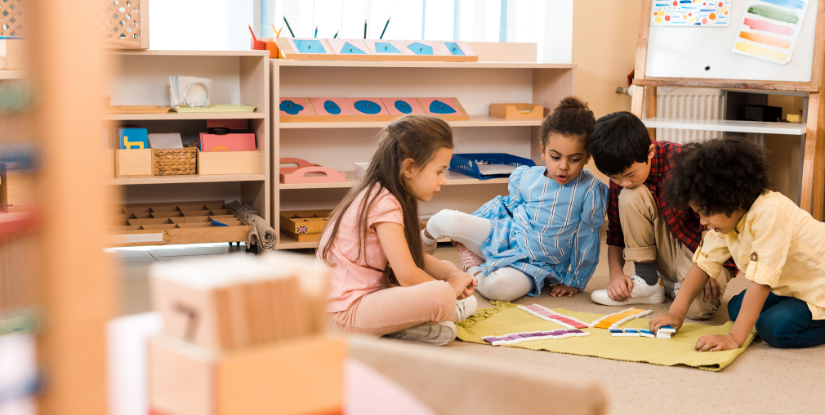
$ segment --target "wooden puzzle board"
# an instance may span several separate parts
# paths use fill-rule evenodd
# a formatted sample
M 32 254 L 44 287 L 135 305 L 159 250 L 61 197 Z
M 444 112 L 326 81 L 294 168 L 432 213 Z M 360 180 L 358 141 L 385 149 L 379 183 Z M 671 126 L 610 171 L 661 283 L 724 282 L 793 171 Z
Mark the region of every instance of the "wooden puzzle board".
M 339 50 L 334 50 L 331 44 L 342 48 L 347 42 L 343 39 L 310 39 L 276 38 L 276 42 L 284 58 L 288 60 L 318 60 L 331 61 L 335 60 L 350 61 L 413 61 L 466 62 L 478 62 L 478 57 L 466 42 L 456 41 L 378 41 L 352 40 L 351 46 L 358 47 L 366 45 L 365 53 L 343 53 Z M 376 43 L 388 43 L 399 50 L 398 54 L 382 53 L 373 53 L 376 48 Z M 411 47 L 428 47 L 432 49 L 432 54 L 422 55 L 409 52 Z M 460 49 L 462 54 L 452 54 L 453 48 Z M 312 53 L 313 47 L 317 50 L 322 48 L 324 53 Z
M 246 222 L 230 210 L 223 201 L 213 201 L 211 202 L 199 202 L 122 205 L 114 208 L 112 224 L 109 229 L 110 238 L 109 246 L 131 246 L 231 242 L 241 242 L 247 240 L 250 227 Z M 212 223 L 213 220 L 228 226 L 217 226 Z
M 466 121 L 471 119 L 456 97 L 403 98 L 372 98 L 298 97 L 281 97 L 279 103 L 279 122 L 351 122 L 392 121 L 406 114 L 424 114 L 436 116 L 447 121 Z M 370 106 L 375 106 L 371 111 Z

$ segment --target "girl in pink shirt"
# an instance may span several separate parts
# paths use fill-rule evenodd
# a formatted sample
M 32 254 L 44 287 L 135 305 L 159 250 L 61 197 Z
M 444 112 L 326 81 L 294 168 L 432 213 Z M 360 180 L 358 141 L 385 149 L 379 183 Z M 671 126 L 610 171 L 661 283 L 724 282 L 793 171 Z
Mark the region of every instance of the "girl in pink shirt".
M 327 308 L 333 330 L 392 337 L 438 345 L 446 344 L 456 336 L 455 322 L 475 312 L 476 302 L 472 295 L 477 282 L 468 274 L 423 252 L 420 234 L 418 201 L 428 202 L 446 182 L 445 175 L 453 150 L 452 131 L 447 123 L 437 117 L 416 115 L 409 115 L 392 122 L 382 131 L 377 150 L 362 181 L 351 190 L 335 210 L 319 244 L 317 259 L 332 267 L 331 289 Z

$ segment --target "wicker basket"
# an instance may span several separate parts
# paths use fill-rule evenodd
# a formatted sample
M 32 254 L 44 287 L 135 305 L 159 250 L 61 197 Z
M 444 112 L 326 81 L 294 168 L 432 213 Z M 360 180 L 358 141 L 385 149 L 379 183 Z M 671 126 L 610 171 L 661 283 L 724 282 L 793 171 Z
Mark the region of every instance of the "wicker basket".
M 99 6 L 100 32 L 106 46 L 121 49 L 149 49 L 149 0 L 97 0 Z M 0 36 L 23 36 L 30 35 L 29 25 L 26 21 L 28 17 L 26 7 L 33 0 L 0 0 Z
M 153 149 L 153 168 L 155 176 L 168 175 L 189 175 L 197 173 L 197 147 L 189 147 L 191 148 L 173 149 Z

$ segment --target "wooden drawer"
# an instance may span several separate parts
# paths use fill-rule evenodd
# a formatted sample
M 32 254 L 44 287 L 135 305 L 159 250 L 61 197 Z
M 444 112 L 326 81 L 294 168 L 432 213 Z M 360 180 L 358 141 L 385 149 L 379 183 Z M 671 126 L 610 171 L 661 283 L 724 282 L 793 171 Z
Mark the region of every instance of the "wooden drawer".
M 124 205 L 115 207 L 115 222 L 110 225 L 109 246 L 133 246 L 233 242 L 246 241 L 250 228 L 248 224 L 235 214 L 221 201 L 197 203 L 190 202 L 179 203 Z M 191 212 L 197 212 L 197 214 L 186 214 Z M 221 227 L 215 223 L 226 225 Z

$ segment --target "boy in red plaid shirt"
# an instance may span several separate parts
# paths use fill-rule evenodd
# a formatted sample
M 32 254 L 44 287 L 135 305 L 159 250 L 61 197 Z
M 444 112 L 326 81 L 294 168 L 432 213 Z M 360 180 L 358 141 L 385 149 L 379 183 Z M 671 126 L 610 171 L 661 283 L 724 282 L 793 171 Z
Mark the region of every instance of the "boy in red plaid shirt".
M 681 144 L 651 140 L 645 126 L 641 120 L 629 112 L 615 112 L 597 120 L 591 138 L 591 154 L 598 169 L 610 178 L 608 209 L 609 224 L 607 234 L 609 273 L 610 280 L 607 289 L 594 291 L 591 296 L 594 302 L 605 305 L 650 304 L 664 303 L 666 294 L 673 299 L 692 264 L 693 254 L 702 239 L 703 229 L 697 214 L 693 210 L 682 211 L 672 208 L 662 198 L 664 183 L 670 177 L 671 155 L 681 150 Z M 717 310 L 731 273 L 726 267 L 718 279 L 709 281 L 704 293 L 694 300 L 686 316 L 694 320 L 708 319 Z M 625 261 L 634 261 L 636 275 L 626 276 L 623 270 Z

